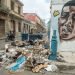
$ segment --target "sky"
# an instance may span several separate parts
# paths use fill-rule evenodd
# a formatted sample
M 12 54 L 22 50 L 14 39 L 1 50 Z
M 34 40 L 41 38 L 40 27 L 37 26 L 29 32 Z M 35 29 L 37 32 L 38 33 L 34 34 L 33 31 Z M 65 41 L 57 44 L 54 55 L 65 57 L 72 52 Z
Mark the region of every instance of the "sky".
M 50 0 L 19 0 L 24 4 L 23 8 L 23 12 L 28 13 L 35 13 L 39 16 L 41 16 L 39 17 L 46 21 L 48 21 L 50 17 Z

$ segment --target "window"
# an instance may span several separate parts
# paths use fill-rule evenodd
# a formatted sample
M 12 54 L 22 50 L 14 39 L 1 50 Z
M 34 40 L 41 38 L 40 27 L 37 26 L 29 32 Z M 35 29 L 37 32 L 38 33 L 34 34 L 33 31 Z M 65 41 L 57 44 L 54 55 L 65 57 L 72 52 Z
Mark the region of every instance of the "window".
M 15 2 L 11 1 L 11 10 L 14 10 L 14 3 Z
M 27 32 L 26 31 L 25 29 L 26 29 L 25 25 L 26 27 L 25 23 L 23 27 L 23 32 Z
M 21 12 L 21 8 L 22 7 L 18 6 L 18 14 L 22 13 Z
M 21 23 L 19 21 L 18 26 L 18 31 L 21 32 Z
M 26 24 L 26 33 L 28 33 L 28 24 Z
M 29 27 L 29 34 L 30 32 L 30 25 Z
M 27 27 L 27 31 L 28 29 L 28 25 L 26 25 Z

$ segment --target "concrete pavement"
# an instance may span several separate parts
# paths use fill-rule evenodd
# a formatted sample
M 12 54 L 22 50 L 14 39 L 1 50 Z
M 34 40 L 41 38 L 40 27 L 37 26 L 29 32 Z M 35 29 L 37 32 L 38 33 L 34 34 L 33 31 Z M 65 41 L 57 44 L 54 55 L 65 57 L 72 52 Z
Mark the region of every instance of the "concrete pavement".
M 47 72 L 47 71 L 40 73 L 34 73 L 30 71 L 25 70 L 24 72 L 11 73 L 5 70 L 0 70 L 0 75 L 75 75 L 75 73 L 64 72 L 60 73 L 62 72 L 55 73 L 57 72 Z M 75 71 L 75 70 L 74 69 L 74 71 Z
M 0 39 L 0 50 L 4 50 L 5 44 L 5 40 L 4 39 Z
M 5 38 L 7 37 L 4 37 L 0 38 L 0 50 L 4 50 L 5 44 L 10 43 L 12 41 L 5 42 Z M 21 40 L 21 35 L 17 36 L 16 35 L 15 40 Z

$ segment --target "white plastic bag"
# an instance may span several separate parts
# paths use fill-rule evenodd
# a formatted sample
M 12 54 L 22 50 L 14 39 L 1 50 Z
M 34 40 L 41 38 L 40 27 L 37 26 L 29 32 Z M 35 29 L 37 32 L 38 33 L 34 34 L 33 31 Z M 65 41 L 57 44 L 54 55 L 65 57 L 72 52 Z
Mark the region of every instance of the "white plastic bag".
M 55 65 L 48 65 L 47 69 L 46 67 L 45 69 L 48 71 L 54 72 L 58 70 L 57 66 Z

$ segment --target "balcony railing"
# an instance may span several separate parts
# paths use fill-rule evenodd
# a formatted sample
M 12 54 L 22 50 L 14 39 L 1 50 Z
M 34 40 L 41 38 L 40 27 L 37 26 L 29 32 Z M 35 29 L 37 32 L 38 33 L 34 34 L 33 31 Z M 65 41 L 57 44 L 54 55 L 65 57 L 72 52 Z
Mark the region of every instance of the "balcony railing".
M 8 14 L 9 13 L 9 9 L 6 5 L 2 4 L 0 4 L 0 12 L 2 12 Z

